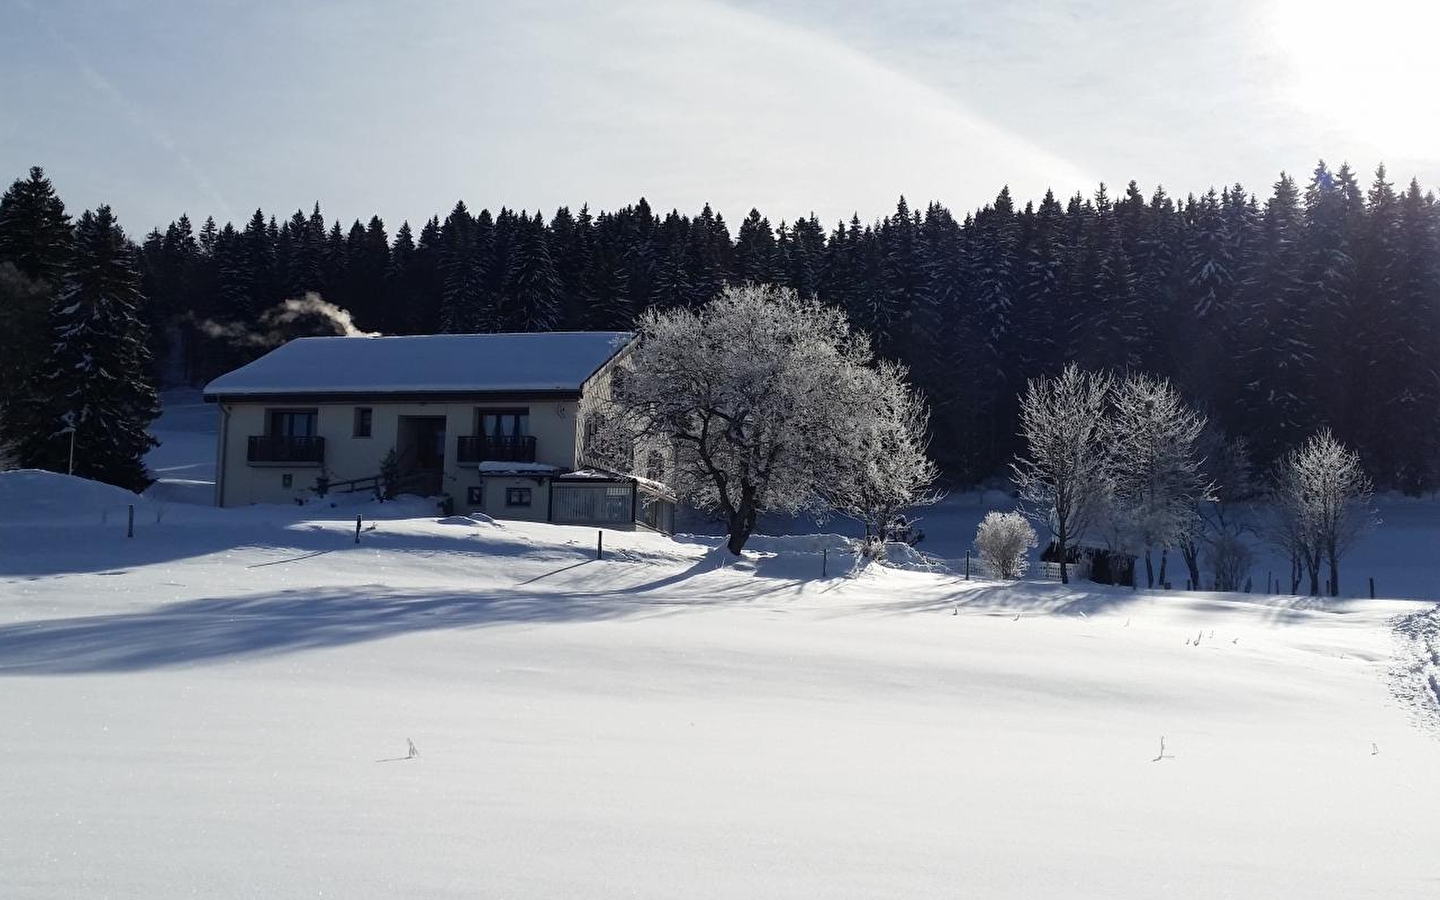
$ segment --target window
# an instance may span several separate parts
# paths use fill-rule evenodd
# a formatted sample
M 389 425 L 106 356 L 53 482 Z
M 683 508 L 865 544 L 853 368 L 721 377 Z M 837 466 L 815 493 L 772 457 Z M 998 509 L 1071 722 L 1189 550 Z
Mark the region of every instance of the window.
M 355 407 L 354 412 L 353 438 L 368 438 L 372 436 L 373 409 L 369 407 Z
M 531 506 L 532 488 L 507 488 L 505 505 L 508 507 L 527 507 Z
M 529 420 L 528 407 L 517 409 L 476 409 L 476 434 L 501 441 L 505 439 L 529 435 Z
M 282 488 L 291 488 L 293 484 L 293 477 L 291 473 L 282 474 Z
M 306 438 L 316 436 L 316 427 L 317 411 L 313 409 L 273 409 L 268 411 L 267 421 L 268 435 L 275 437 L 293 437 Z
M 471 507 L 483 507 L 484 497 L 483 486 L 468 486 L 466 493 L 467 504 Z

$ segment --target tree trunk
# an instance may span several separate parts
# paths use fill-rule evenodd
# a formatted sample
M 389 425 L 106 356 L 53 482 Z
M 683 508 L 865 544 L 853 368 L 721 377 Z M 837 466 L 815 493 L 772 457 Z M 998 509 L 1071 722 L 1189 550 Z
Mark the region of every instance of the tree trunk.
M 1309 582 L 1309 595 L 1318 597 L 1320 594 L 1320 559 L 1318 554 L 1311 554 L 1307 553 L 1305 557 L 1305 564 Z
M 727 548 L 734 556 L 739 556 L 745 544 L 753 532 L 757 517 L 753 488 L 747 485 L 742 487 L 740 502 L 734 508 L 727 521 Z
M 1160 584 L 1163 588 L 1166 584 L 1168 561 L 1168 547 L 1162 547 L 1160 567 L 1158 576 Z
M 1329 570 L 1329 581 L 1332 597 L 1338 597 L 1339 590 L 1338 579 L 1338 562 L 1333 551 L 1328 554 Z
M 1147 578 L 1147 589 L 1154 589 L 1155 579 L 1151 548 L 1148 544 L 1145 548 L 1145 558 Z
M 1067 561 L 1067 550 L 1068 536 L 1067 531 L 1063 524 L 1063 517 L 1062 520 L 1062 525 L 1057 535 L 1057 546 L 1059 557 L 1061 580 L 1062 584 L 1069 584 Z
M 1187 568 L 1192 589 L 1197 591 L 1201 589 L 1201 577 L 1198 562 L 1198 545 L 1188 542 L 1182 545 L 1182 555 Z

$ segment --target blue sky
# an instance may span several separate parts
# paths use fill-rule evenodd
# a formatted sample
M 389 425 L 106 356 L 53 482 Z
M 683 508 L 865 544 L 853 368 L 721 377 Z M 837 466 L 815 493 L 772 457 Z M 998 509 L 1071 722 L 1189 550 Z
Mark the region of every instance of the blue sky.
M 1415 0 L 1267 0 L 956 3 L 912 0 L 872 3 L 625 0 L 603 3 L 355 2 L 91 2 L 7 0 L 0 16 L 0 179 L 20 176 L 30 164 L 44 164 L 72 209 L 110 202 L 130 232 L 141 233 L 184 212 L 240 221 L 258 206 L 280 215 L 315 203 L 346 221 L 378 212 L 391 228 L 446 211 L 458 198 L 478 206 L 612 208 L 645 195 L 656 208 L 694 212 L 707 200 L 734 222 L 755 205 L 776 221 L 816 212 L 828 225 L 857 211 L 866 221 L 887 213 L 902 191 L 915 205 L 936 198 L 959 210 L 981 205 L 1006 184 L 1022 199 L 1138 180 L 1147 192 L 1158 182 L 1179 195 L 1238 180 L 1264 193 L 1281 169 L 1307 174 L 1317 158 L 1351 162 L 1367 176 L 1383 160 L 1396 180 L 1440 184 L 1440 129 L 1426 96 L 1440 80 L 1440 61 L 1424 49 L 1440 31 L 1440 13 Z

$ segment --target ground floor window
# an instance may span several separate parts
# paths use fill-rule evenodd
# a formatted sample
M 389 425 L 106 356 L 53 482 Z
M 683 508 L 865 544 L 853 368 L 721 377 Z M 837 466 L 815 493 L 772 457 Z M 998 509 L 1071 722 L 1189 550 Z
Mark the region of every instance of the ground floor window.
M 467 504 L 472 507 L 483 507 L 484 495 L 483 486 L 468 486 L 466 493 Z
M 532 488 L 521 487 L 519 488 L 507 488 L 505 505 L 508 507 L 527 507 L 531 506 L 532 500 Z

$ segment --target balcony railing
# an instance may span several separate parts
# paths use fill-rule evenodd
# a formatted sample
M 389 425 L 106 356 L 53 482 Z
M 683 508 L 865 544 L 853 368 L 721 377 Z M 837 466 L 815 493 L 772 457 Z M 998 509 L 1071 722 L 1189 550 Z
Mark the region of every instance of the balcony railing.
M 484 461 L 525 462 L 533 463 L 536 459 L 536 438 L 528 435 L 499 437 L 480 435 L 463 435 L 458 437 L 457 460 L 461 463 L 478 463 Z
M 256 435 L 248 437 L 247 462 L 251 464 L 280 464 L 310 466 L 323 464 L 324 456 L 324 438 L 311 436 Z

